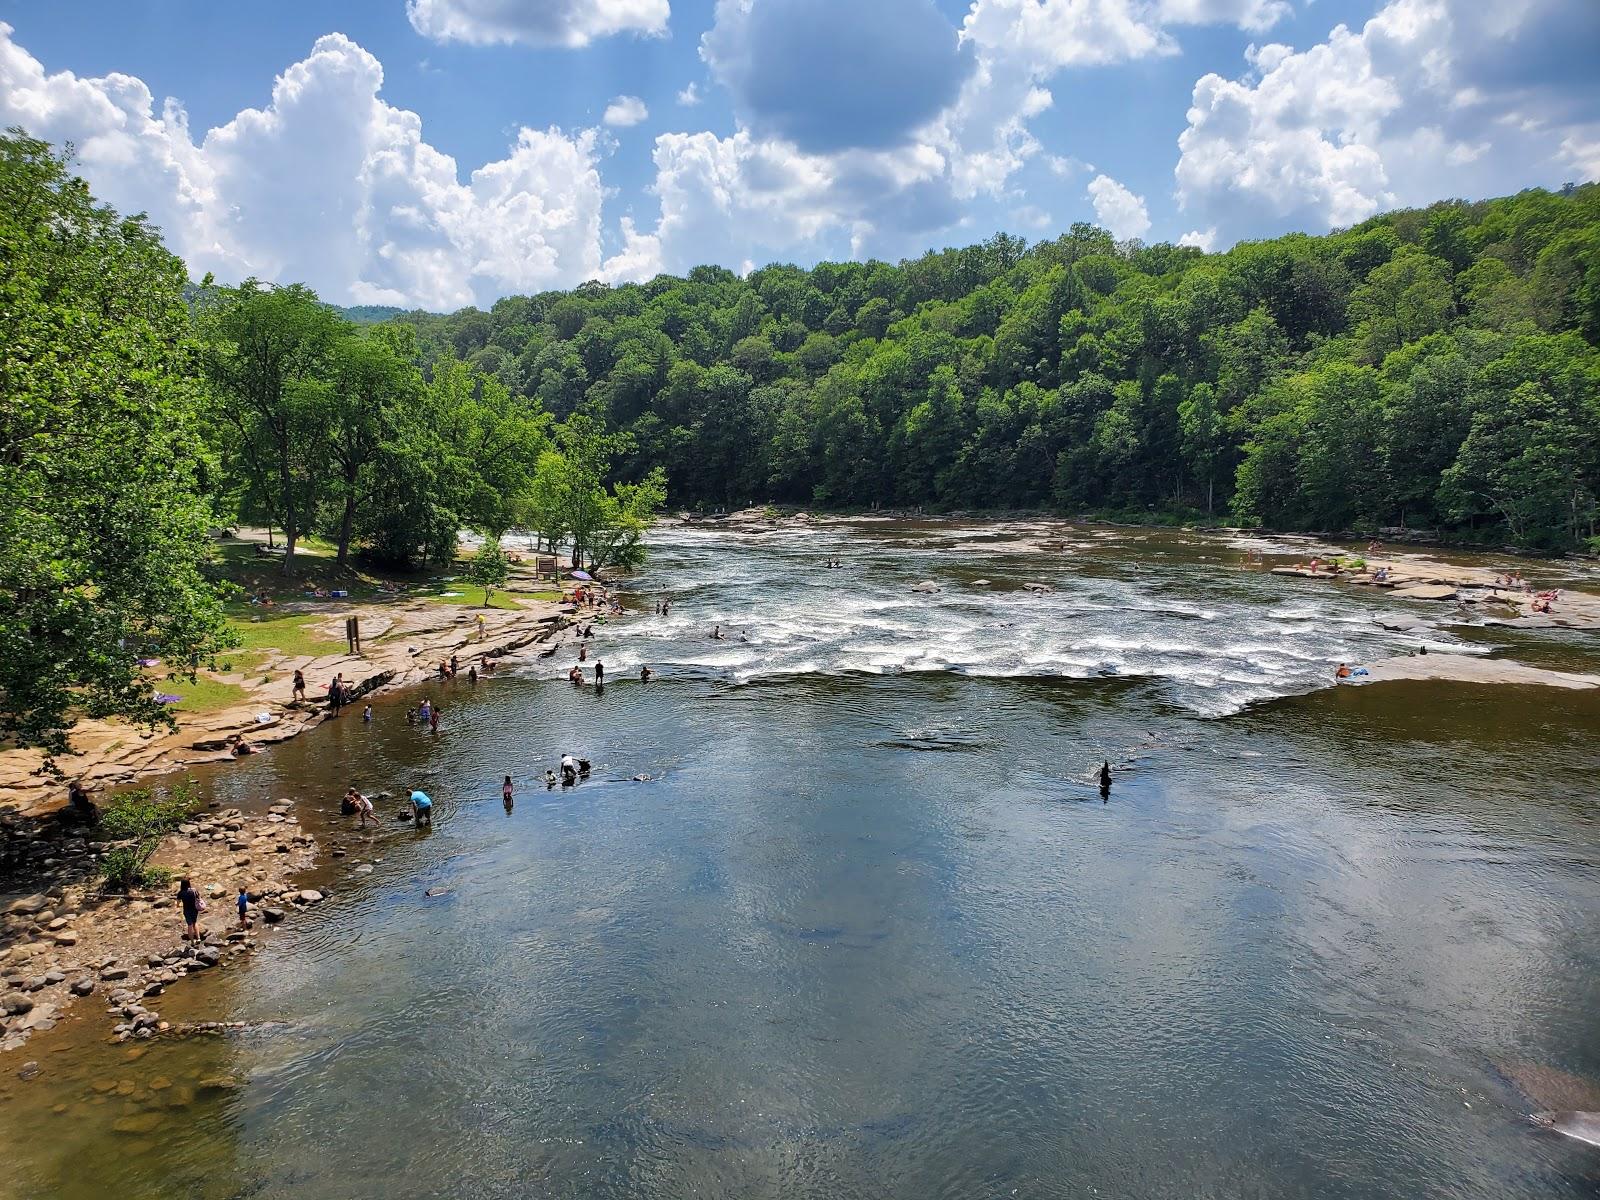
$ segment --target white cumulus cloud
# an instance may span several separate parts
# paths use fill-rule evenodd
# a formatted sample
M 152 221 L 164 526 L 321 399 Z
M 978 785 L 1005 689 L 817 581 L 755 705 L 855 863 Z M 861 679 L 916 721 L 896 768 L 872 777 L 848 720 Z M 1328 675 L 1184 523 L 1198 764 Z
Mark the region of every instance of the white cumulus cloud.
M 699 105 L 702 101 L 702 97 L 699 91 L 698 83 L 692 82 L 678 92 L 675 98 L 678 104 L 685 107 L 691 107 Z
M 670 13 L 668 0 L 407 0 L 406 13 L 415 31 L 437 42 L 457 41 L 473 45 L 514 44 L 583 47 L 595 39 L 626 33 L 660 36 L 666 32 Z
M 1451 4 L 1443 0 L 1391 0 L 1358 31 L 1337 25 L 1325 40 L 1301 52 L 1276 43 L 1250 49 L 1250 71 L 1236 80 L 1209 73 L 1196 83 L 1176 169 L 1179 205 L 1215 229 L 1223 242 L 1298 228 L 1317 230 L 1351 224 L 1393 205 L 1424 204 L 1442 197 L 1495 195 L 1593 174 L 1596 162 L 1581 149 L 1600 138 L 1600 90 L 1593 86 L 1592 50 L 1600 41 L 1600 7 L 1587 0 L 1532 0 L 1513 6 Z
M 1087 189 L 1099 223 L 1119 239 L 1141 238 L 1151 226 L 1144 199 L 1111 177 L 1100 173 L 1089 183 Z
M 305 281 L 334 303 L 386 303 L 441 308 L 491 301 L 507 292 L 569 286 L 600 274 L 601 184 L 596 133 L 523 128 L 505 157 L 475 169 L 464 182 L 453 159 L 424 141 L 420 117 L 381 100 L 382 68 L 376 58 L 340 33 L 318 38 L 309 55 L 280 74 L 265 107 L 246 109 L 195 142 L 181 106 L 169 99 L 157 116 L 149 88 L 130 75 L 82 78 L 67 72 L 48 73 L 0 23 L 0 125 L 20 125 L 36 136 L 77 146 L 77 167 L 100 196 L 124 211 L 147 211 L 197 278 L 209 269 L 226 282 L 252 275 L 278 282 Z
M 604 110 L 603 121 L 606 125 L 616 127 L 630 127 L 638 124 L 648 118 L 648 109 L 643 100 L 638 97 L 629 95 L 621 95 L 614 98 Z

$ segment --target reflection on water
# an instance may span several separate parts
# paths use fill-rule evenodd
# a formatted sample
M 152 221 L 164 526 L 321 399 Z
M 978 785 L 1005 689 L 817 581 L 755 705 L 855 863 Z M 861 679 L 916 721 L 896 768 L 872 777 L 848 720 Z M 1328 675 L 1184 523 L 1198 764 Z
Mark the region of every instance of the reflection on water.
M 845 584 L 802 567 L 830 553 L 884 578 L 952 580 L 916 539 L 833 533 L 817 550 L 676 534 L 654 569 L 679 600 L 671 618 L 642 617 L 595 639 L 614 680 L 603 697 L 526 674 L 450 690 L 438 739 L 406 728 L 397 697 L 370 728 L 348 719 L 208 780 L 231 803 L 294 793 L 332 807 L 341 788 L 427 789 L 439 802 L 432 834 L 392 826 L 329 868 L 333 899 L 286 927 L 253 966 L 184 984 L 162 1012 L 287 1023 L 226 1040 L 156 1045 L 138 1059 L 64 1036 L 37 1042 L 44 1078 L 0 1081 L 0 1124 L 17 1169 L 0 1182 L 2 1196 L 1172 1196 L 1592 1196 L 1600 1179 L 1595 1152 L 1534 1129 L 1499 1063 L 1531 1063 L 1600 1078 L 1600 854 L 1595 841 L 1598 705 L 1590 695 L 1418 685 L 1319 691 L 1212 719 L 1211 688 L 1169 668 L 1077 679 L 1067 669 L 1008 669 L 1090 636 L 1184 646 L 1151 659 L 1227 673 L 1250 624 L 1315 603 L 1337 617 L 1374 603 L 1251 576 L 1211 585 L 1200 558 L 1218 545 L 1083 550 L 1099 574 L 1038 599 L 1015 591 L 982 604 L 936 596 L 923 638 L 946 660 L 991 657 L 994 671 L 796 671 L 798 655 L 929 656 L 912 633 L 849 627 Z M 1052 609 L 1083 589 L 1114 596 L 1142 575 L 1144 593 L 1205 615 L 1072 622 Z M 1382 631 L 1334 621 L 1276 638 L 1314 660 L 1345 644 L 1382 648 Z M 533 780 L 566 749 L 594 759 L 594 781 L 548 792 Z M 973 579 L 1044 575 L 1034 559 L 994 557 L 958 568 Z M 720 618 L 752 642 L 704 646 L 699 633 Z M 616 677 L 643 660 L 665 669 L 653 685 Z M 1104 757 L 1119 770 L 1103 805 L 1092 775 Z M 504 773 L 519 779 L 512 813 L 498 799 Z M 885 583 L 879 601 L 913 624 Z

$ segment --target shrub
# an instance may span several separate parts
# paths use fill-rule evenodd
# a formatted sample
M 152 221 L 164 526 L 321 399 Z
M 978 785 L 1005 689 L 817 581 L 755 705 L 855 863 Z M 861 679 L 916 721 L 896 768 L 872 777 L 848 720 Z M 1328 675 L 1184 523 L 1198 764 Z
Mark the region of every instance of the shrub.
M 170 881 L 171 873 L 163 868 L 153 868 L 147 865 L 164 837 L 186 819 L 198 805 L 193 780 L 175 786 L 167 793 L 159 794 L 149 789 L 140 789 L 117 796 L 101 811 L 98 832 L 102 840 L 118 843 L 101 858 L 101 870 L 107 890 L 126 891 L 135 886 L 155 887 Z

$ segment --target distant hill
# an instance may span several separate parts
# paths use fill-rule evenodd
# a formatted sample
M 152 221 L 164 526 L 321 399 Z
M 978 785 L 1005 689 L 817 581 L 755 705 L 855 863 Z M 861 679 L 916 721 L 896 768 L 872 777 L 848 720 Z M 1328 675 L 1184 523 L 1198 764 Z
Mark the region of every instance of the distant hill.
M 397 306 L 375 305 L 364 305 L 345 307 L 329 305 L 348 320 L 356 324 L 377 324 L 394 318 L 408 311 Z

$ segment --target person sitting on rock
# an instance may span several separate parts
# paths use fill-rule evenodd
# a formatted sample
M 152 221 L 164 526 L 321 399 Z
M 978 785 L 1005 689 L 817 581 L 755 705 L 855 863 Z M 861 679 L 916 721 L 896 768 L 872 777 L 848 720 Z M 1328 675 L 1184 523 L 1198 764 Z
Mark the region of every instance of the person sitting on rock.
M 68 793 L 69 807 L 66 811 L 71 817 L 89 824 L 95 823 L 98 815 L 96 807 L 90 798 L 81 781 L 74 780 L 69 783 Z

